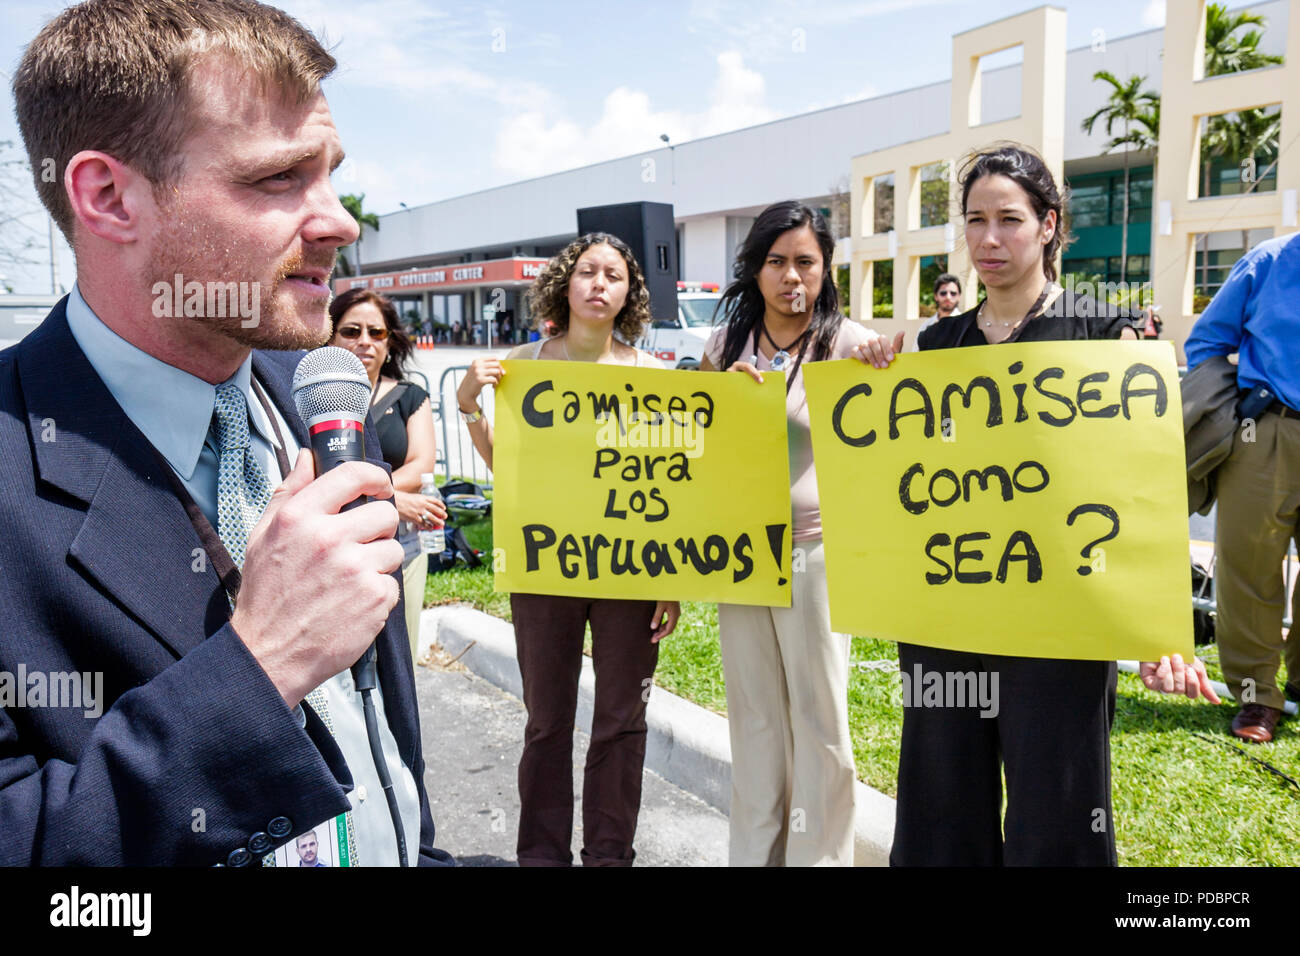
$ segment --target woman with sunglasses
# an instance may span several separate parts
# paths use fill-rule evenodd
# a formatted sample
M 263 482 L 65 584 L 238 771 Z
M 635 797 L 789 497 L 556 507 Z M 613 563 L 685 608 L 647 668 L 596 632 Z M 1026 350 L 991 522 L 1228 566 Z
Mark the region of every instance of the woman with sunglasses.
M 997 716 L 988 720 L 977 708 L 909 707 L 904 709 L 892 865 L 1007 866 L 1101 866 L 1117 864 L 1111 803 L 1109 735 L 1116 705 L 1116 662 L 1014 657 L 898 643 L 900 671 L 975 674 L 981 685 L 991 673 L 1001 701 Z M 976 308 L 940 321 L 919 335 L 919 350 L 980 347 L 1009 342 L 1137 338 L 1133 316 L 1057 286 L 1055 258 L 1063 243 L 1063 199 L 1043 159 L 1026 147 L 1008 143 L 973 155 L 963 166 L 961 207 L 966 245 L 988 296 Z M 1141 677 L 1147 688 L 1218 701 L 1200 660 L 1185 663 L 1178 655 L 1141 666 Z M 871 343 L 869 365 L 887 367 L 894 353 Z M 1007 788 L 1005 822 L 1002 813 L 1002 771 Z
M 435 432 L 429 397 L 424 389 L 402 378 L 413 348 L 388 297 L 366 289 L 351 289 L 335 298 L 329 308 L 334 333 L 329 344 L 345 348 L 357 355 L 368 373 L 372 389 L 371 413 L 383 456 L 392 469 L 394 500 L 400 519 L 398 539 L 403 546 L 403 588 L 408 635 L 413 658 L 418 650 L 419 616 L 424 602 L 427 556 L 420 549 L 419 532 L 443 527 L 447 513 L 442 500 L 420 494 L 421 474 L 434 472 L 436 452 Z
M 630 866 L 635 856 L 633 842 L 639 810 L 647 730 L 645 715 L 648 691 L 657 664 L 658 642 L 673 631 L 681 610 L 677 601 L 624 600 L 512 593 L 511 608 L 527 718 L 524 749 L 517 772 L 521 807 L 516 857 L 520 866 L 570 866 L 574 802 L 572 761 L 573 735 L 585 631 L 590 623 L 596 678 L 592 730 L 585 768 L 582 803 L 584 844 L 580 855 L 584 866 Z M 650 317 L 649 296 L 641 270 L 628 245 L 610 234 L 594 233 L 578 237 L 548 262 L 526 294 L 534 327 L 555 332 L 511 351 L 507 358 L 663 368 L 663 363 L 627 343 L 637 341 Z M 505 372 L 498 358 L 478 358 L 472 363 L 457 392 L 459 407 L 477 451 L 491 469 L 495 436 L 477 401 L 484 386 L 498 384 Z

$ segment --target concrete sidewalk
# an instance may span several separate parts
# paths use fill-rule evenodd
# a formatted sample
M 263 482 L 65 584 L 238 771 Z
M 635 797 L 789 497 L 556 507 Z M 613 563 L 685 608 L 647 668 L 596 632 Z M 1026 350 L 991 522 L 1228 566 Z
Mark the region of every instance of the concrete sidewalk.
M 664 790 L 664 805 L 643 802 L 637 841 L 640 862 L 651 863 L 651 853 L 668 862 L 726 863 L 726 817 L 730 796 L 730 751 L 727 719 L 657 687 L 651 693 L 647 714 L 646 795 L 663 783 L 686 792 L 679 798 Z M 517 793 L 513 776 L 523 737 L 522 686 L 516 659 L 513 628 L 509 623 L 468 607 L 438 607 L 421 614 L 420 658 L 436 646 L 470 671 L 507 693 L 518 710 L 518 729 L 503 729 L 514 737 L 495 740 L 477 730 L 476 722 L 487 719 L 486 714 L 460 699 L 467 696 L 435 682 L 424 668 L 417 668 L 417 687 L 421 695 L 422 732 L 428 759 L 441 755 L 427 743 L 436 740 L 445 746 L 446 728 L 475 727 L 474 738 L 484 737 L 483 773 L 496 762 L 508 763 L 497 809 L 514 814 L 505 829 L 512 842 L 517 822 Z M 857 865 L 886 865 L 893 834 L 894 800 L 859 782 L 855 794 L 855 861 Z M 437 813 L 447 794 L 462 785 L 466 770 L 448 766 L 449 779 L 426 778 L 440 831 L 440 845 L 456 853 L 441 837 L 446 822 Z M 577 725 L 589 732 L 594 695 L 594 675 L 590 659 L 584 658 L 579 690 Z M 721 855 L 716 860 L 708 842 L 713 832 L 711 820 L 684 797 L 693 795 L 721 818 Z M 701 850 L 701 860 L 677 858 L 683 841 Z M 461 810 L 449 804 L 445 812 L 452 821 Z M 438 718 L 437 707 L 448 707 L 445 721 Z M 586 734 L 574 746 L 585 754 Z M 426 694 L 437 695 L 431 708 L 426 702 Z M 473 828 L 477 836 L 485 826 L 481 821 Z M 453 756 L 462 744 L 451 743 Z M 452 731 L 452 741 L 463 731 Z M 489 761 L 488 753 L 502 755 Z M 512 849 L 503 859 L 513 860 Z M 650 850 L 652 839 L 660 849 Z
M 519 810 L 516 771 L 522 748 L 526 715 L 522 702 L 457 663 L 447 665 L 448 655 L 436 647 L 423 665 L 416 667 L 416 681 L 426 759 L 425 781 L 437 830 L 435 845 L 450 852 L 464 866 L 514 866 Z M 728 827 L 726 815 L 648 770 L 643 775 L 642 801 L 635 846 L 638 866 L 726 866 Z M 582 842 L 582 773 L 590 736 L 581 730 L 575 734 L 573 757 L 575 798 L 573 857 L 578 863 Z

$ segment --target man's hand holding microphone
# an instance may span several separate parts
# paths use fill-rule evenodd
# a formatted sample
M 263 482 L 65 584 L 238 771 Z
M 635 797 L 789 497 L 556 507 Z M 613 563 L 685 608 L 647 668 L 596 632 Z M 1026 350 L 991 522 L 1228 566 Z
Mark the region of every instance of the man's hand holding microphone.
M 327 679 L 351 666 L 375 639 L 399 598 L 399 585 L 391 573 L 402 565 L 403 548 L 394 538 L 398 520 L 391 481 L 382 468 L 367 462 L 346 462 L 315 479 L 311 453 L 303 449 L 290 475 L 275 491 L 261 519 L 250 534 L 232 626 L 291 708 Z M 348 510 L 339 509 L 363 496 L 375 499 Z

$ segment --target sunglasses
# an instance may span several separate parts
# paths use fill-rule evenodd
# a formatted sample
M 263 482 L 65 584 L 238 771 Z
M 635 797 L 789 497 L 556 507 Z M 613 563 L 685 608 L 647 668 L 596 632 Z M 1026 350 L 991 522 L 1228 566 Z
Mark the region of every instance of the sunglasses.
M 342 339 L 353 340 L 359 338 L 362 330 L 361 326 L 346 326 L 338 328 L 337 333 Z M 372 340 L 381 341 L 387 338 L 389 333 L 387 327 L 368 327 L 369 336 Z

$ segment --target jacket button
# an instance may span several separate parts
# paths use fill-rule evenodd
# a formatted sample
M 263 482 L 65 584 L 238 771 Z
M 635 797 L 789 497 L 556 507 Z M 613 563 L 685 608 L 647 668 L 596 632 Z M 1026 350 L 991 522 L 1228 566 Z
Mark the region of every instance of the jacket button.
M 248 866 L 252 859 L 252 856 L 247 849 L 241 847 L 234 850 L 228 855 L 227 864 L 231 867 L 241 867 Z
M 276 840 L 284 838 L 290 835 L 292 831 L 292 822 L 287 816 L 277 816 L 268 823 L 267 830 L 272 838 Z
M 274 845 L 273 841 L 267 833 L 258 831 L 251 835 L 248 844 L 248 849 L 251 854 L 260 856 L 270 851 Z

